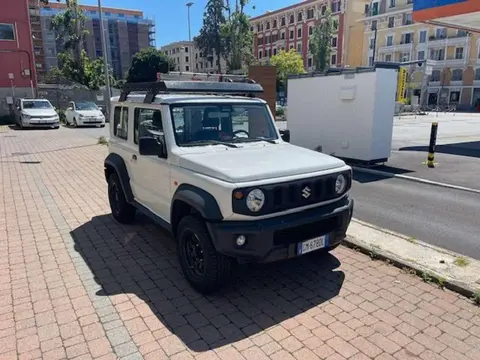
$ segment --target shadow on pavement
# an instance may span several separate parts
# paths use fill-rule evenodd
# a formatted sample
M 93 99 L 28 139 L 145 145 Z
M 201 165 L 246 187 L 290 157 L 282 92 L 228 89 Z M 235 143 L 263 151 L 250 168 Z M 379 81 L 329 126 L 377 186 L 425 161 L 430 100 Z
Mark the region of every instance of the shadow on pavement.
M 470 157 L 475 157 L 480 158 L 480 141 L 474 141 L 473 142 L 453 143 L 451 144 L 437 145 L 434 152 L 438 153 L 449 154 L 454 155 Z M 413 146 L 411 147 L 405 147 L 398 149 L 401 151 L 413 151 L 428 152 L 428 146 Z
M 385 175 L 378 175 L 360 171 L 362 170 L 356 170 L 360 167 L 357 167 L 353 172 L 353 180 L 358 182 L 362 184 L 375 182 L 383 180 L 389 179 L 392 177 Z M 395 167 L 384 165 L 378 165 L 376 166 L 372 166 L 365 169 L 370 169 L 384 172 L 396 175 L 407 174 L 414 172 L 407 169 Z
M 185 280 L 176 258 L 175 244 L 168 234 L 140 214 L 133 226 L 119 225 L 109 214 L 96 217 L 71 232 L 77 250 L 86 261 L 102 290 L 97 292 L 97 296 L 110 296 L 123 293 L 134 294 L 145 302 L 168 329 L 179 337 L 190 349 L 199 352 L 220 347 L 247 338 L 329 300 L 338 295 L 346 276 L 341 270 L 333 271 L 340 266 L 339 260 L 331 254 L 310 254 L 297 259 L 265 265 L 239 266 L 236 270 L 230 284 L 216 295 L 204 296 L 194 291 Z

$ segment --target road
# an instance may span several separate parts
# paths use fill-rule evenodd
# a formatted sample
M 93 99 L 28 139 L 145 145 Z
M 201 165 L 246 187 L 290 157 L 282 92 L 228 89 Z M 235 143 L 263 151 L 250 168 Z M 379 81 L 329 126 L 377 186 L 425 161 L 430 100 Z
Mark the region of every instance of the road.
M 356 173 L 352 193 L 356 201 L 355 217 L 361 220 L 450 250 L 480 259 L 480 243 L 478 235 L 480 228 L 478 218 L 480 211 L 480 196 L 464 192 L 396 179 L 382 179 L 368 174 Z M 86 128 L 70 129 L 91 137 L 97 138 L 101 136 L 109 137 L 109 124 L 104 128 Z
M 479 259 L 480 259 L 479 221 L 480 207 L 480 195 L 393 178 L 380 178 L 376 176 L 358 172 L 354 175 L 355 179 L 352 188 L 352 194 L 355 199 L 354 217 L 358 219 L 426 242 L 450 250 Z

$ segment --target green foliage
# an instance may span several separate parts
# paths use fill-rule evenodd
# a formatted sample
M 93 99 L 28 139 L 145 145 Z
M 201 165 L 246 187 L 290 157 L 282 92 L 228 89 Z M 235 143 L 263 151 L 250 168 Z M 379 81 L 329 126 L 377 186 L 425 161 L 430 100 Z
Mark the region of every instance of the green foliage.
M 172 60 L 167 57 L 164 52 L 161 51 L 154 48 L 148 48 L 140 51 L 134 55 L 131 66 L 127 74 L 127 82 L 147 82 L 156 81 L 157 77 L 157 73 L 167 73 L 175 70 L 175 65 Z
M 323 71 L 329 67 L 331 53 L 332 51 L 331 46 L 332 36 L 338 25 L 337 21 L 332 17 L 330 9 L 327 10 L 325 14 L 318 22 L 313 31 L 309 44 L 309 50 L 313 56 L 313 62 L 316 71 Z
M 293 49 L 291 49 L 287 52 L 282 50 L 280 51 L 270 59 L 270 64 L 276 66 L 277 76 L 277 88 L 283 88 L 285 87 L 288 75 L 300 74 L 305 72 L 304 66 L 304 62 L 302 56 Z
M 203 17 L 203 24 L 198 36 L 194 38 L 195 43 L 204 56 L 212 58 L 215 54 L 218 65 L 218 72 L 221 73 L 221 63 L 220 61 L 221 57 L 226 57 L 227 51 L 227 43 L 225 37 L 226 33 L 228 33 L 227 26 L 227 22 L 224 11 L 227 10 L 224 0 L 208 0 Z

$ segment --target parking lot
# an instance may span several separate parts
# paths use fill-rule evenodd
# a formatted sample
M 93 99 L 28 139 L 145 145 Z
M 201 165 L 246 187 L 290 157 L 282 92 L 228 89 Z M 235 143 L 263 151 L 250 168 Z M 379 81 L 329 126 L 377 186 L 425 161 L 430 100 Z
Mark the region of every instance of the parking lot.
M 96 129 L 20 130 L 1 128 L 0 133 L 0 189 L 2 205 L 0 209 L 0 308 L 0 359 L 290 359 L 356 359 L 452 359 L 480 359 L 480 309 L 469 300 L 437 287 L 394 267 L 343 247 L 322 258 L 315 254 L 287 262 L 238 268 L 230 284 L 220 293 L 206 297 L 192 290 L 182 276 L 176 257 L 175 243 L 163 230 L 141 215 L 133 226 L 117 224 L 110 215 L 103 169 L 107 148 L 97 143 Z

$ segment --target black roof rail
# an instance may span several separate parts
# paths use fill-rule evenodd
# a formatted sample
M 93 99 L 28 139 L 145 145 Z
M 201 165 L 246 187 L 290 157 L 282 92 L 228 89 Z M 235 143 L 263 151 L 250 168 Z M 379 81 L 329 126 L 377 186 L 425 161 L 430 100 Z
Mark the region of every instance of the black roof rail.
M 135 83 L 124 83 L 121 94 L 119 98 L 120 103 L 126 101 L 129 94 L 133 92 L 146 92 L 144 103 L 152 103 L 158 93 L 171 94 L 183 93 L 224 94 L 242 96 L 252 97 L 256 94 L 263 92 L 263 88 L 260 84 L 247 82 L 222 82 L 200 81 L 166 81 Z

